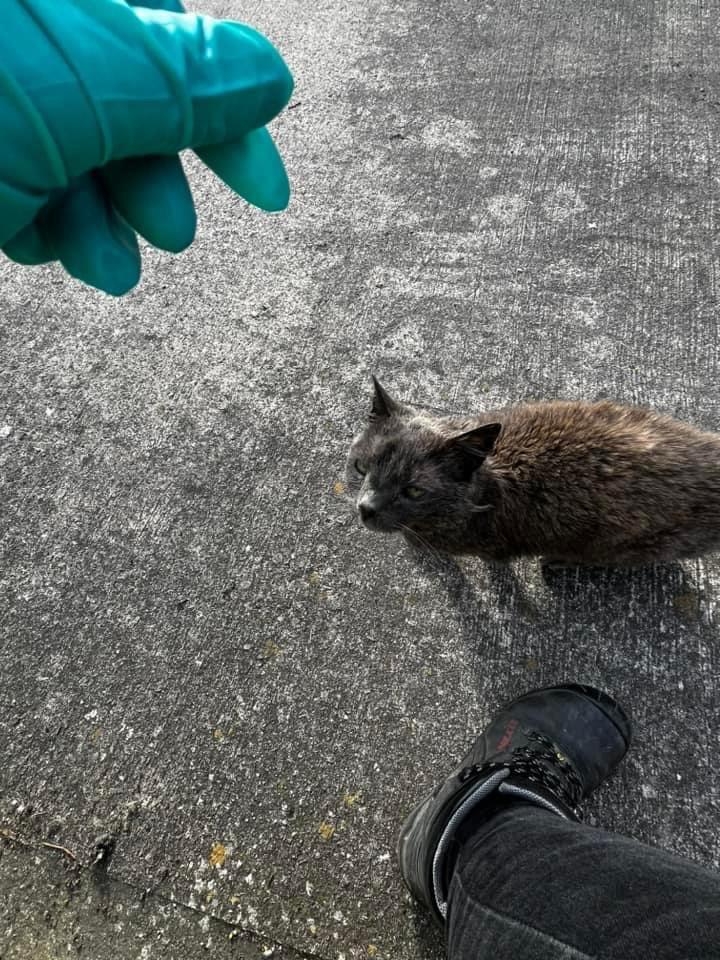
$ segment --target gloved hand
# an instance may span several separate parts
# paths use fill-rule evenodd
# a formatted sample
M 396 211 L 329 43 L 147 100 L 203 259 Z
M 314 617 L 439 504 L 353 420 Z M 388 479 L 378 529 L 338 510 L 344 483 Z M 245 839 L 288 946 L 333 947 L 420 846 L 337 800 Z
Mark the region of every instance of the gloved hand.
M 58 259 L 71 275 L 117 296 L 137 284 L 141 271 L 136 231 L 158 248 L 178 252 L 193 240 L 196 220 L 192 197 L 177 153 L 192 146 L 204 163 L 245 199 L 264 210 L 283 210 L 289 199 L 289 184 L 279 155 L 265 126 L 287 103 L 292 91 L 292 78 L 281 56 L 265 38 L 245 25 L 184 13 L 176 0 L 89 0 L 2 0 L 0 31 L 0 249 L 19 263 L 36 264 Z

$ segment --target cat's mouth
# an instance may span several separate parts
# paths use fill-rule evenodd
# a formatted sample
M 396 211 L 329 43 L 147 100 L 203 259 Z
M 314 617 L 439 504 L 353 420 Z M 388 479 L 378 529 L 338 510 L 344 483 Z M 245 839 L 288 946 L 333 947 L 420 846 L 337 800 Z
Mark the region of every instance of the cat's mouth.
M 391 533 L 396 532 L 398 528 L 397 524 L 393 523 L 376 513 L 369 514 L 358 509 L 358 514 L 363 525 L 368 529 L 374 532 Z

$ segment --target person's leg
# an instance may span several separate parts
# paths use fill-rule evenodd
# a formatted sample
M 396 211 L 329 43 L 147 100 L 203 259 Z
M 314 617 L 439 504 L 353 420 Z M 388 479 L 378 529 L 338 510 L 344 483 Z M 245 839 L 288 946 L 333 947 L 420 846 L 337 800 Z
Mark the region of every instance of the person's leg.
M 713 960 L 720 958 L 720 875 L 685 860 L 621 836 L 560 818 L 544 809 L 513 801 L 506 809 L 498 811 L 466 837 L 457 858 L 449 892 L 447 918 L 448 953 L 451 960 L 516 959 L 539 960 Z
M 586 956 L 601 960 L 718 960 L 720 956 L 720 880 L 712 873 L 631 840 L 579 825 L 576 804 L 609 776 L 625 754 L 630 741 L 630 723 L 613 698 L 588 686 L 570 684 L 530 692 L 503 708 L 444 782 L 412 812 L 401 829 L 398 846 L 401 873 L 410 891 L 448 932 L 450 960 L 580 960 Z

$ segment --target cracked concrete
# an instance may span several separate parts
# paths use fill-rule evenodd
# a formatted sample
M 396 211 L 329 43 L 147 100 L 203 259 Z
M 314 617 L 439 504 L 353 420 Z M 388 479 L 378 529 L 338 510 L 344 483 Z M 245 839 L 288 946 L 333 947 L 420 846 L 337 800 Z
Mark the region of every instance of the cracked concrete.
M 290 211 L 274 218 L 249 209 L 191 160 L 187 162 L 201 217 L 197 242 L 178 258 L 146 250 L 143 283 L 120 302 L 83 288 L 56 269 L 0 265 L 0 826 L 28 842 L 66 846 L 80 863 L 80 896 L 59 894 L 68 868 L 61 852 L 2 843 L 0 938 L 5 957 L 68 956 L 105 957 L 103 935 L 120 957 L 202 956 L 203 913 L 217 951 L 226 931 L 247 930 L 221 949 L 275 945 L 277 956 L 316 955 L 329 960 L 438 960 L 443 944 L 402 889 L 393 857 L 398 823 L 505 698 L 542 683 L 571 678 L 606 687 L 628 706 L 635 722 L 635 746 L 618 776 L 587 805 L 587 820 L 718 866 L 718 559 L 632 572 L 563 572 L 544 578 L 533 562 L 496 572 L 478 561 L 417 560 L 402 544 L 360 530 L 342 496 L 344 453 L 366 410 L 371 371 L 399 394 L 440 408 L 474 410 L 529 398 L 608 396 L 651 406 L 719 431 L 717 279 L 720 22 L 716 11 L 672 0 L 651 4 L 530 0 L 350 5 L 337 0 L 265 4 L 207 0 L 203 9 L 253 22 L 280 46 L 298 80 L 293 106 L 273 125 L 296 190 Z M 46 901 L 60 935 L 44 937 L 40 905 Z M 116 904 L 124 904 L 130 936 L 115 937 Z M 91 867 L 101 849 L 112 850 L 100 883 Z M 147 907 L 134 903 L 144 889 L 155 891 Z
M 82 867 L 65 852 L 45 849 L 1 834 L 0 873 L 3 895 L 0 905 L 0 927 L 3 931 L 0 953 L 1 960 L 22 960 L 69 956 L 101 957 L 105 960 L 124 960 L 129 956 L 143 959 L 166 960 L 210 954 L 221 959 L 260 960 L 281 956 L 286 960 L 302 960 L 310 954 L 299 953 L 198 910 L 159 896 L 157 892 L 110 878 L 99 867 Z

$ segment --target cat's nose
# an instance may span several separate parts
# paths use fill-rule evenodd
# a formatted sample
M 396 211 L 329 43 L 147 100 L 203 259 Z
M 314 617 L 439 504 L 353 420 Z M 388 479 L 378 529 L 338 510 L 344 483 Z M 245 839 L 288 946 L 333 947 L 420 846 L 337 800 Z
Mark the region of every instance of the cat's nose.
M 365 502 L 361 502 L 358 506 L 359 513 L 362 521 L 365 522 L 376 517 L 377 513 L 376 509 Z

